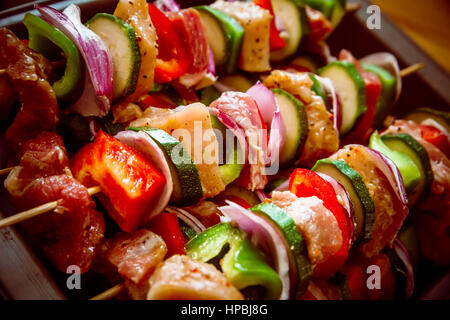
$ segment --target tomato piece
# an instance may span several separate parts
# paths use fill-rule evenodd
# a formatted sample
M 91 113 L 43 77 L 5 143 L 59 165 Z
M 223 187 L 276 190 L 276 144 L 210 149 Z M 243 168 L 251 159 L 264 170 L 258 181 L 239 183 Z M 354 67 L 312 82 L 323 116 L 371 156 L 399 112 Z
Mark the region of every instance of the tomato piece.
M 432 126 L 422 125 L 419 126 L 420 129 L 422 138 L 426 141 L 432 144 L 445 154 L 448 158 L 450 154 L 450 144 L 449 144 L 447 136 L 438 129 Z
M 71 160 L 71 169 L 75 178 L 83 184 L 87 186 L 99 185 L 103 193 L 97 195 L 111 216 L 123 231 L 130 232 L 135 230 L 145 221 L 147 213 L 159 196 L 166 180 L 163 174 L 152 164 L 148 162 L 140 153 L 100 130 L 94 142 L 83 147 Z
M 306 169 L 296 169 L 292 174 L 289 183 L 289 190 L 298 197 L 310 197 L 315 196 L 322 200 L 324 205 L 335 217 L 342 234 L 342 245 L 339 251 L 325 261 L 319 264 L 317 264 L 313 271 L 313 276 L 320 278 L 330 278 L 340 269 L 345 262 L 348 256 L 349 237 L 350 235 L 347 217 L 341 205 L 338 201 L 335 191 L 331 184 L 314 172 Z
M 148 229 L 161 236 L 166 244 L 168 250 L 166 258 L 176 254 L 185 254 L 185 245 L 186 241 L 180 227 L 178 219 L 175 213 L 171 212 L 163 212 L 151 220 L 148 225 Z
M 149 14 L 155 27 L 158 38 L 158 55 L 155 68 L 155 81 L 158 83 L 162 83 L 169 82 L 185 74 L 189 65 L 185 46 L 183 41 L 177 32 L 171 20 L 161 11 L 157 7 L 150 3 L 148 3 Z
M 279 33 L 275 23 L 275 17 L 271 2 L 270 0 L 254 0 L 253 2 L 260 7 L 261 7 L 269 11 L 273 18 L 270 24 L 269 36 L 269 40 L 270 50 L 273 51 L 279 50 L 283 49 L 286 45 L 285 41 L 282 39 Z

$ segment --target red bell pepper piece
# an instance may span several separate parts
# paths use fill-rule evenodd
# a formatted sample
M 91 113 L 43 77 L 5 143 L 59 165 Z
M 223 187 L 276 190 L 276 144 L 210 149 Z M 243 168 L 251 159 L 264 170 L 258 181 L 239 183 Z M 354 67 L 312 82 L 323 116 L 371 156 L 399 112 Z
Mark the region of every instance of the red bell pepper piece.
M 434 145 L 448 157 L 450 156 L 450 144 L 449 144 L 447 136 L 438 129 L 432 126 L 422 125 L 419 126 L 420 129 L 422 138 L 426 141 Z
M 253 0 L 254 3 L 259 6 L 269 11 L 273 18 L 270 25 L 270 34 L 269 38 L 270 50 L 273 51 L 280 50 L 284 48 L 286 44 L 285 45 L 285 41 L 281 38 L 275 23 L 275 17 L 273 9 L 270 0 Z
M 187 56 L 186 49 L 183 42 L 169 18 L 153 4 L 148 3 L 149 14 L 155 27 L 158 38 L 158 55 L 155 68 L 155 81 L 158 83 L 165 83 L 177 78 L 186 73 L 189 63 Z
M 176 254 L 185 254 L 185 239 L 181 230 L 178 219 L 175 213 L 170 212 L 163 212 L 151 220 L 148 225 L 148 229 L 161 236 L 166 244 L 168 250 L 166 258 Z
M 83 147 L 71 160 L 71 169 L 75 178 L 87 186 L 99 185 L 102 191 L 98 196 L 110 215 L 124 231 L 131 232 L 135 230 L 144 222 L 149 209 L 160 195 L 165 181 L 164 175 L 140 154 L 118 140 L 100 130 L 94 142 Z
M 315 196 L 322 200 L 324 205 L 335 217 L 342 234 L 342 245 L 339 251 L 325 261 L 316 265 L 313 271 L 313 276 L 319 278 L 330 278 L 342 267 L 348 257 L 349 243 L 349 222 L 343 209 L 337 198 L 335 191 L 331 184 L 314 172 L 306 169 L 296 169 L 292 174 L 289 183 L 289 190 L 298 197 L 308 197 Z
M 186 104 L 189 104 L 194 103 L 199 101 L 199 99 L 194 89 L 190 88 L 188 88 L 182 84 L 180 83 L 178 79 L 176 79 L 171 82 L 171 86 L 175 89 L 186 102 Z
M 352 55 L 348 50 L 341 50 L 339 57 L 339 59 L 348 61 L 354 64 L 363 79 L 365 83 L 366 95 L 366 105 L 367 111 L 358 122 L 356 126 L 344 139 L 344 144 L 353 143 L 366 143 L 373 130 L 373 122 L 375 115 L 377 102 L 380 96 L 382 88 L 381 82 L 376 74 L 364 70 L 361 65 Z
M 178 107 L 177 106 L 174 102 L 169 99 L 165 94 L 157 92 L 153 93 L 146 94 L 138 101 L 146 107 L 166 108 L 170 109 Z

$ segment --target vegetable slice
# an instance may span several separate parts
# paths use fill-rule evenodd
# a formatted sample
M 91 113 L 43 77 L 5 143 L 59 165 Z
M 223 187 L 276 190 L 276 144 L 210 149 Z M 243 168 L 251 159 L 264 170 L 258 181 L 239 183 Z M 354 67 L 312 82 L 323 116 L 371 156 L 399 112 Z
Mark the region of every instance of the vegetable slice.
M 342 120 L 340 132 L 342 134 L 346 134 L 355 126 L 358 119 L 361 116 L 367 111 L 366 102 L 365 82 L 353 64 L 346 61 L 336 61 L 331 63 L 319 70 L 319 76 L 328 78 L 332 81 L 341 101 L 342 107 Z
M 24 24 L 27 28 L 29 36 L 29 47 L 34 50 L 45 55 L 47 57 L 52 54 L 51 49 L 55 49 L 52 44 L 57 46 L 63 51 L 66 58 L 66 65 L 64 75 L 52 85 L 56 95 L 60 99 L 65 100 L 69 100 L 75 96 L 80 84 L 82 75 L 81 62 L 77 47 L 74 44 L 65 34 L 58 29 L 52 26 L 40 18 L 30 13 L 26 13 L 23 20 Z
M 375 207 L 372 199 L 360 175 L 342 160 L 320 159 L 322 160 L 317 161 L 312 170 L 326 174 L 333 178 L 343 186 L 349 195 L 354 208 L 356 224 L 355 233 L 355 241 L 361 240 L 368 241 L 371 237 L 375 216 Z
M 86 23 L 89 29 L 95 32 L 104 42 L 108 48 L 112 58 L 114 67 L 113 80 L 114 87 L 113 100 L 117 101 L 127 96 L 135 91 L 139 76 L 139 72 L 141 64 L 141 58 L 138 43 L 134 29 L 122 19 L 118 18 L 113 15 L 105 13 L 98 13 Z
M 382 141 L 391 149 L 405 154 L 413 161 L 420 172 L 420 178 L 415 187 L 408 192 L 408 203 L 410 207 L 412 207 L 424 200 L 429 194 L 433 180 L 433 173 L 428 155 L 425 149 L 411 136 L 405 133 L 392 135 L 386 134 L 381 136 Z
M 282 236 L 287 246 L 290 250 L 288 252 L 290 267 L 290 271 L 291 283 L 293 284 L 291 294 L 293 295 L 305 292 L 312 272 L 310 264 L 307 257 L 306 247 L 303 238 L 294 221 L 290 216 L 281 209 L 274 205 L 269 203 L 262 203 L 250 208 L 250 210 L 270 223 Z
M 185 206 L 191 205 L 197 203 L 203 196 L 202 187 L 198 171 L 190 156 L 189 155 L 182 146 L 180 142 L 163 130 L 154 128 L 129 128 L 129 130 L 142 131 L 149 135 L 158 145 L 163 150 L 171 172 L 173 183 L 173 192 L 170 202 L 173 204 L 177 204 Z
M 296 160 L 300 157 L 308 132 L 308 124 L 305 106 L 291 94 L 284 90 L 276 88 L 271 90 L 273 93 L 280 109 L 281 119 L 286 129 L 286 134 L 284 146 L 282 148 L 280 154 L 280 165 L 288 164 Z

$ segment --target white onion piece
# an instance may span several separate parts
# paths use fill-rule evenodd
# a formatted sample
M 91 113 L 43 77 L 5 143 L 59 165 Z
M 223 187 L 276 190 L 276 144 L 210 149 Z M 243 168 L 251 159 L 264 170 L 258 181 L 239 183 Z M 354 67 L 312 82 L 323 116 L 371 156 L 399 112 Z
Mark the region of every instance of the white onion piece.
M 282 282 L 283 288 L 280 296 L 280 300 L 285 300 L 289 299 L 290 295 L 291 284 L 289 274 L 290 268 L 288 250 L 291 250 L 286 245 L 280 234 L 264 219 L 254 214 L 250 211 L 230 201 L 226 201 L 228 205 L 218 208 L 222 213 L 233 222 L 237 223 L 239 227 L 250 235 L 253 243 L 264 251 L 267 256 L 272 258 L 276 267 L 276 270 Z
M 332 107 L 334 121 L 333 123 L 334 127 L 337 131 L 339 133 L 341 127 L 342 121 L 342 106 L 338 95 L 332 82 L 329 78 L 325 78 L 317 76 L 315 76 L 324 89 L 328 103 L 330 103 Z
M 267 127 L 271 124 L 274 114 L 278 109 L 276 100 L 272 92 L 265 86 L 259 81 L 245 92 L 252 97 L 256 102 L 259 110 L 263 119 L 263 120 Z
M 268 145 L 267 149 L 268 153 L 268 156 L 270 160 L 270 164 L 272 165 L 278 161 L 280 153 L 285 143 L 286 137 L 286 129 L 282 120 L 281 115 L 279 109 L 274 113 L 270 129 L 270 133 Z
M 158 200 L 149 211 L 146 218 L 143 222 L 145 223 L 159 214 L 167 207 L 173 191 L 173 182 L 169 166 L 163 152 L 153 139 L 146 133 L 141 131 L 136 131 L 129 130 L 125 131 L 121 131 L 114 136 L 122 142 L 141 153 L 146 159 L 157 167 L 163 174 L 166 180 L 161 195 Z
M 177 4 L 175 0 L 157 0 L 152 3 L 158 8 L 158 9 L 164 12 L 175 12 L 180 10 L 180 8 L 178 4 Z
M 362 63 L 366 63 L 375 65 L 380 67 L 384 69 L 390 73 L 390 74 L 396 78 L 396 88 L 395 101 L 397 101 L 401 91 L 402 87 L 402 79 L 400 75 L 400 70 L 398 62 L 396 58 L 393 54 L 386 52 L 381 52 L 377 53 L 373 53 L 359 60 Z
M 103 117 L 109 112 L 113 94 L 113 68 L 112 59 L 106 46 L 99 36 L 81 23 L 80 16 L 80 9 L 75 5 L 71 4 L 62 12 L 47 6 L 34 5 L 41 15 L 43 19 L 64 33 L 67 37 L 71 39 L 79 50 L 86 63 L 86 71 L 85 86 L 81 96 L 70 109 L 77 112 L 83 116 L 96 116 Z
M 187 211 L 183 209 L 175 207 L 170 206 L 166 208 L 167 213 L 168 212 L 175 213 L 179 219 L 183 221 L 198 234 L 206 230 L 207 229 L 197 218 Z
M 397 237 L 394 241 L 393 246 L 395 251 L 397 255 L 404 265 L 405 267 L 407 279 L 406 280 L 406 285 L 405 292 L 406 298 L 407 298 L 411 297 L 414 291 L 414 274 L 413 265 L 408 252 L 405 246 L 402 241 L 398 238 Z
M 356 235 L 354 231 L 355 231 L 356 220 L 354 212 L 353 205 L 349 196 L 345 189 L 340 183 L 330 176 L 320 172 L 316 172 L 319 176 L 331 184 L 338 198 L 339 203 L 341 204 L 346 214 L 348 224 L 349 228 L 349 241 L 350 239 L 349 248 L 352 245 Z

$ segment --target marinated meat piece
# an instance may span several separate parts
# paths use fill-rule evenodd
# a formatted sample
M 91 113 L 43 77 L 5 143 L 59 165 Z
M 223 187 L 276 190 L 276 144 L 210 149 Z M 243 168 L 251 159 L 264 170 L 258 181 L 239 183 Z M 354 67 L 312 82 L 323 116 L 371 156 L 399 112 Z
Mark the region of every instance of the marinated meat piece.
M 372 235 L 372 239 L 361 246 L 362 251 L 368 258 L 378 254 L 384 248 L 391 245 L 395 238 L 398 231 L 402 225 L 405 216 L 400 213 L 403 211 L 396 208 L 395 193 L 388 180 L 380 170 L 370 154 L 365 147 L 358 145 L 348 145 L 341 149 L 329 158 L 336 160 L 337 159 L 344 160 L 347 164 L 360 174 L 367 188 L 375 206 L 375 220 Z
M 26 210 L 47 202 L 59 200 L 57 208 L 52 212 L 42 214 L 21 224 L 31 244 L 44 253 L 57 269 L 62 272 L 66 272 L 67 266 L 76 265 L 80 267 L 82 273 L 88 271 L 93 259 L 96 247 L 104 233 L 104 221 L 102 216 L 96 211 L 94 202 L 91 198 L 86 188 L 72 177 L 64 174 L 36 179 L 29 183 L 23 191 L 22 196 L 13 198 L 14 205 L 20 210 Z
M 248 145 L 248 163 L 250 166 L 250 180 L 247 187 L 249 190 L 263 189 L 268 181 L 265 172 L 265 159 L 267 151 L 267 142 L 263 140 L 268 138 L 264 131 L 265 127 L 262 121 L 257 104 L 251 96 L 245 93 L 235 92 L 225 92 L 216 100 L 211 103 L 210 107 L 222 111 L 230 118 L 235 121 L 240 128 L 244 131 Z
M 42 56 L 34 52 L 26 46 L 9 30 L 5 28 L 0 28 L 0 65 L 6 66 L 6 72 L 13 85 L 14 89 L 17 93 L 21 104 L 21 107 L 13 123 L 6 131 L 6 140 L 15 151 L 19 151 L 24 142 L 34 137 L 41 132 L 46 130 L 51 131 L 55 129 L 58 119 L 58 107 L 55 93 L 47 80 L 46 69 L 49 64 L 47 60 Z
M 109 249 L 106 254 L 108 261 L 117 267 L 118 272 L 126 279 L 138 284 L 152 273 L 158 264 L 162 262 L 167 252 L 167 247 L 162 238 L 158 235 L 146 229 L 141 229 L 131 234 L 120 234 L 109 241 Z
M 270 24 L 273 17 L 268 10 L 264 9 L 250 1 L 246 2 L 230 2 L 220 0 L 211 5 L 211 7 L 220 10 L 236 19 L 241 24 L 245 31 L 244 37 L 242 43 L 241 53 L 239 61 L 239 66 L 242 70 L 252 72 L 261 72 L 270 70 L 270 48 L 269 44 Z
M 30 243 L 45 254 L 58 270 L 65 272 L 69 265 L 78 265 L 83 273 L 88 271 L 94 257 L 97 245 L 103 237 L 104 231 L 104 221 L 102 216 L 96 211 L 94 202 L 85 187 L 72 177 L 68 168 L 68 158 L 60 136 L 54 133 L 44 132 L 37 137 L 25 143 L 22 159 L 19 165 L 12 170 L 5 181 L 5 187 L 12 197 L 13 202 L 18 210 L 26 210 L 53 201 L 59 200 L 57 208 L 51 212 L 45 213 L 26 221 L 21 224 Z
M 181 84 L 187 87 L 191 87 L 198 83 L 206 74 L 209 57 L 209 49 L 206 32 L 201 21 L 200 15 L 197 10 L 191 8 L 166 13 L 183 40 L 187 51 L 188 59 L 190 62 L 186 74 L 182 75 L 179 80 Z
M 141 59 L 141 65 L 139 73 L 139 77 L 135 92 L 125 99 L 128 101 L 135 101 L 141 96 L 151 90 L 154 82 L 154 70 L 156 63 L 156 59 L 158 52 L 156 41 L 157 39 L 156 30 L 152 23 L 148 10 L 147 2 L 144 0 L 135 0 L 131 1 L 125 0 L 120 0 L 113 14 L 125 21 L 132 26 L 139 40 L 138 42 Z
M 293 219 L 301 233 L 305 238 L 308 252 L 308 256 L 311 263 L 316 264 L 326 260 L 338 252 L 342 245 L 342 233 L 334 216 L 323 204 L 322 200 L 314 196 L 312 197 L 300 198 L 288 191 L 279 192 L 275 190 L 272 194 L 272 203 L 285 210 Z
M 138 127 L 147 126 L 161 129 L 172 135 L 179 140 L 197 167 L 200 177 L 205 198 L 214 197 L 226 188 L 220 176 L 219 167 L 218 143 L 216 137 L 212 128 L 210 116 L 207 108 L 202 103 L 193 103 L 187 106 L 181 106 L 172 110 L 149 107 L 144 111 L 144 115 L 130 124 L 131 127 Z
M 307 73 L 293 73 L 285 71 L 275 70 L 264 80 L 264 85 L 270 88 L 280 88 L 289 92 L 301 100 L 305 104 L 308 123 L 308 134 L 303 149 L 301 157 L 296 163 L 310 167 L 312 167 L 318 159 L 325 158 L 339 149 L 339 134 L 333 124 L 333 115 L 326 110 L 326 107 L 322 99 L 311 91 L 312 82 Z
M 194 260 L 188 256 L 180 255 L 174 255 L 159 265 L 149 280 L 150 285 L 150 289 L 147 295 L 147 300 L 242 300 L 243 296 L 236 288 L 232 286 L 222 273 L 210 264 Z

